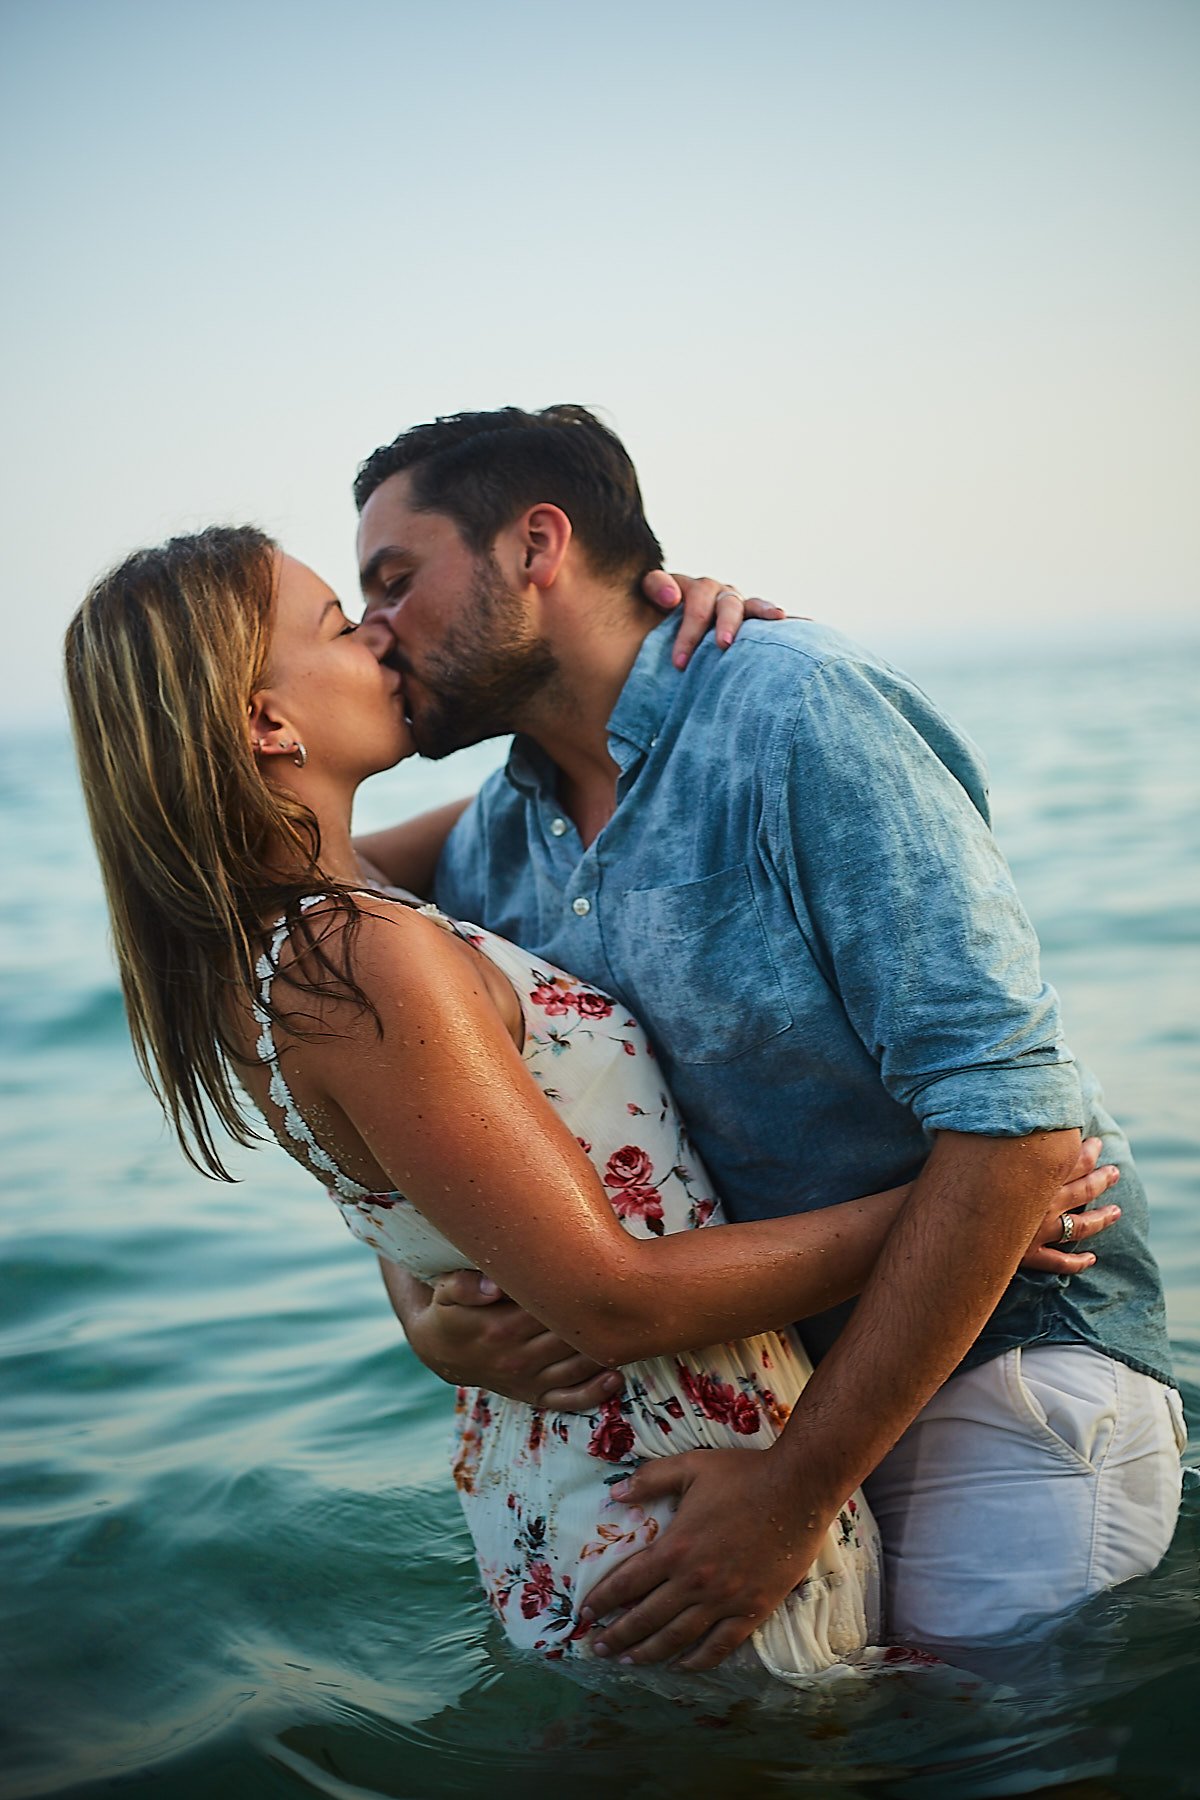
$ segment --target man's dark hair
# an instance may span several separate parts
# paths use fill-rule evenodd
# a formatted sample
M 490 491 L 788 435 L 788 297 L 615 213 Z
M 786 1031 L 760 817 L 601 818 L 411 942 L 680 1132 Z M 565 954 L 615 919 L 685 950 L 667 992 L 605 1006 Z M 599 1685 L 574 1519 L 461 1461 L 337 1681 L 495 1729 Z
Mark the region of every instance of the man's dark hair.
M 417 509 L 451 517 L 465 542 L 479 555 L 490 554 L 497 535 L 526 509 L 539 503 L 556 504 L 570 518 L 574 534 L 595 574 L 626 578 L 636 585 L 645 573 L 662 565 L 661 546 L 647 523 L 634 466 L 619 439 L 585 408 L 564 403 L 533 414 L 514 407 L 452 415 L 412 428 L 376 451 L 360 467 L 353 487 L 360 513 L 375 489 L 396 473 L 410 472 L 411 504 Z

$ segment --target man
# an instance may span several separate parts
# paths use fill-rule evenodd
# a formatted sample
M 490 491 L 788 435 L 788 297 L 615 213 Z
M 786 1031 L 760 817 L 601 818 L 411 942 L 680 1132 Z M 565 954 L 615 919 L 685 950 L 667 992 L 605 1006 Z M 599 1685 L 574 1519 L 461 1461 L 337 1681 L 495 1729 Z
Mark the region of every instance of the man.
M 915 1178 L 913 1194 L 856 1306 L 803 1327 L 820 1365 L 774 1450 L 666 1457 L 631 1478 L 633 1496 L 680 1495 L 672 1527 L 587 1597 L 596 1618 L 626 1608 L 597 1638 L 597 1653 L 713 1667 L 791 1590 L 848 1493 L 867 1477 L 887 1556 L 891 1631 L 934 1646 L 988 1641 L 1154 1565 L 1168 1546 L 1178 1504 L 1182 1419 L 1170 1376 L 1161 1293 L 1146 1243 L 1146 1205 L 1124 1140 L 1062 1040 L 1056 998 L 1038 975 L 1036 942 L 990 833 L 983 771 L 973 747 L 904 676 L 822 626 L 796 621 L 747 625 L 732 656 L 705 643 L 682 678 L 672 663 L 674 631 L 638 599 L 638 579 L 662 560 L 623 446 L 582 408 L 466 414 L 409 431 L 366 461 L 356 482 L 361 576 L 370 616 L 392 630 L 419 748 L 434 757 L 497 732 L 518 731 L 507 769 L 492 777 L 455 829 L 438 868 L 437 900 L 622 996 L 648 1029 L 695 1140 L 734 1219 L 816 1207 Z M 1122 1219 L 1093 1267 L 1069 1280 L 1014 1272 L 1024 1246 L 1077 1156 L 1084 1126 L 1121 1170 Z M 486 1358 L 462 1353 L 461 1318 L 401 1281 L 392 1292 L 418 1353 L 447 1377 L 505 1388 Z M 563 1347 L 562 1381 L 579 1375 Z

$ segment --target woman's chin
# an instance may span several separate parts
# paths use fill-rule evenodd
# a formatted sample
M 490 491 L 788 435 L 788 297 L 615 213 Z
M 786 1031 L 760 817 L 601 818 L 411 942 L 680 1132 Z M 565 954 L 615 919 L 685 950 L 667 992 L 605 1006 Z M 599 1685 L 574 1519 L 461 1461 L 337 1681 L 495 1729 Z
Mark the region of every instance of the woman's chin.
M 381 766 L 381 770 L 393 767 L 417 754 L 417 747 L 411 726 L 404 720 L 395 736 L 389 760 Z
M 394 768 L 418 753 L 414 735 L 408 722 L 403 720 L 398 723 L 393 721 L 387 733 L 380 732 L 372 735 L 366 741 L 361 737 L 352 745 L 347 747 L 357 767 L 354 775 L 355 785 Z

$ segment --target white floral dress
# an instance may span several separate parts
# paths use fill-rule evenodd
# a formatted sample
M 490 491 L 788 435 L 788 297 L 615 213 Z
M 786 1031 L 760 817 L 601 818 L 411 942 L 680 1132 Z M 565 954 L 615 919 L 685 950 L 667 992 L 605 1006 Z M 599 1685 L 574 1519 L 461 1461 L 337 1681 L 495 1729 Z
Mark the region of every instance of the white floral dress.
M 589 1415 L 548 1412 L 478 1389 L 458 1389 L 453 1470 L 489 1603 L 513 1643 L 557 1660 L 589 1656 L 578 1609 L 589 1588 L 616 1563 L 652 1542 L 670 1520 L 669 1502 L 645 1509 L 614 1499 L 611 1489 L 648 1458 L 706 1447 L 765 1448 L 776 1440 L 812 1368 L 793 1333 L 774 1331 L 702 1351 L 652 1357 L 625 1367 L 625 1391 Z M 721 1225 L 721 1207 L 666 1091 L 646 1035 L 621 1004 L 478 926 L 456 925 L 429 906 L 420 910 L 470 942 L 512 981 L 525 1021 L 523 1060 L 540 1089 L 590 1156 L 626 1232 L 644 1238 Z M 864 1650 L 879 1639 L 880 1554 L 876 1528 L 860 1493 L 839 1513 L 807 1578 L 752 1638 L 756 1662 L 784 1681 L 797 1682 L 874 1658 Z M 461 1253 L 401 1194 L 372 1194 L 341 1171 L 298 1112 L 278 1065 L 269 1019 L 260 1005 L 258 1054 L 273 1070 L 270 1095 L 284 1116 L 276 1134 L 322 1178 L 351 1232 L 373 1250 L 426 1280 L 465 1266 Z M 258 966 L 261 1002 L 266 1003 L 286 931 L 280 924 Z

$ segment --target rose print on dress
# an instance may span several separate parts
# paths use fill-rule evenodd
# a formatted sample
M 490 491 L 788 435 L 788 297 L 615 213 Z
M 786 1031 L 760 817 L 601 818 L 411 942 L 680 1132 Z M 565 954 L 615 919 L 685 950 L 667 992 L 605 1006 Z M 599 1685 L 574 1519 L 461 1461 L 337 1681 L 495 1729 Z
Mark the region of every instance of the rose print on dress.
M 592 1019 L 606 1019 L 613 1013 L 613 1006 L 604 996 L 593 991 L 582 990 L 573 996 L 574 1004 L 581 1017 Z
M 605 1184 L 611 1191 L 612 1204 L 619 1219 L 637 1218 L 642 1220 L 650 1233 L 660 1237 L 663 1233 L 663 1204 L 658 1185 L 653 1182 L 653 1164 L 645 1150 L 635 1145 L 627 1145 L 610 1155 L 603 1177 Z
M 588 1630 L 576 1618 L 570 1574 L 555 1571 L 550 1548 L 551 1538 L 546 1517 L 539 1513 L 526 1522 L 519 1495 L 510 1492 L 506 1501 L 509 1512 L 514 1515 L 519 1530 L 512 1543 L 518 1558 L 499 1573 L 481 1564 L 489 1599 L 499 1615 L 505 1618 L 510 1600 L 516 1593 L 521 1617 L 527 1621 L 537 1621 L 540 1631 L 558 1633 L 552 1649 L 545 1635 L 536 1639 L 532 1647 L 557 1658 L 567 1652 Z
M 537 984 L 530 992 L 530 1000 L 550 1017 L 562 1017 L 574 1011 L 583 1019 L 602 1020 L 611 1017 L 614 1010 L 613 1004 L 605 995 L 572 982 L 566 977 L 539 973 Z
M 530 999 L 551 1017 L 564 1016 L 572 1010 L 571 997 L 568 993 L 545 982 L 531 991 Z
M 653 1164 L 645 1150 L 635 1145 L 627 1145 L 610 1155 L 604 1178 L 607 1185 L 614 1187 L 630 1185 L 642 1186 L 651 1182 L 653 1175 Z
M 644 1188 L 631 1185 L 617 1190 L 612 1196 L 614 1210 L 620 1219 L 639 1219 L 644 1222 L 648 1231 L 655 1236 L 663 1235 L 663 1217 L 661 1196 L 656 1188 Z
M 521 1591 L 520 1606 L 523 1617 L 530 1619 L 534 1618 L 551 1604 L 554 1596 L 554 1578 L 550 1565 L 544 1562 L 535 1562 L 530 1567 Z
M 705 1418 L 728 1425 L 738 1435 L 754 1435 L 760 1429 L 761 1419 L 758 1405 L 747 1393 L 740 1392 L 731 1385 L 708 1373 L 698 1375 L 678 1360 L 676 1366 L 683 1390 L 696 1408 Z
M 634 1435 L 632 1427 L 624 1416 L 620 1396 L 603 1402 L 599 1420 L 592 1432 L 588 1446 L 589 1454 L 602 1460 L 615 1463 L 627 1460 L 634 1448 Z

